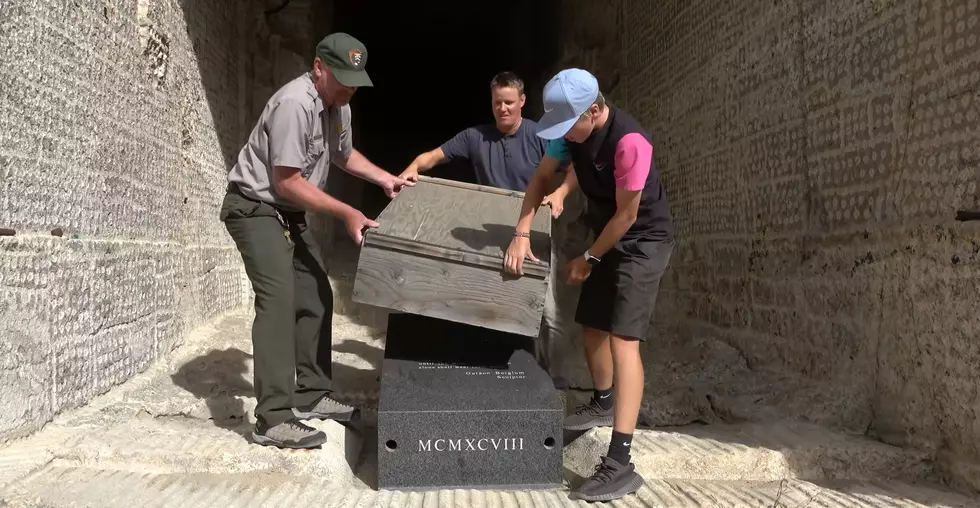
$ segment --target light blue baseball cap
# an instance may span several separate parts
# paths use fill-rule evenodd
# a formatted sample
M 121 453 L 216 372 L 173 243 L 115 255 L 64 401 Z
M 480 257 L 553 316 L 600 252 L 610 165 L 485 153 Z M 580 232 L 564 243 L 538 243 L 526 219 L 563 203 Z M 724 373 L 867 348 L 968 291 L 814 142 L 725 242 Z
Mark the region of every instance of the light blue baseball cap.
M 536 135 L 548 140 L 561 138 L 567 133 L 580 117 L 597 99 L 599 92 L 598 81 L 590 72 L 577 68 L 571 68 L 560 71 L 545 85 L 543 93 L 544 114 L 539 122 L 540 130 Z

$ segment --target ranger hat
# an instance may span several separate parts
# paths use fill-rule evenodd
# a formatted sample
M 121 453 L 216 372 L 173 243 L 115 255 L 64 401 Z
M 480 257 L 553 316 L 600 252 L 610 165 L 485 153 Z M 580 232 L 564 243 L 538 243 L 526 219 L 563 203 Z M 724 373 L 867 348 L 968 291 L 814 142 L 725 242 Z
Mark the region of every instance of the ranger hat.
M 368 54 L 365 46 L 358 40 L 346 33 L 338 32 L 327 36 L 316 46 L 316 54 L 332 71 L 334 75 L 341 84 L 351 87 L 369 87 L 374 85 L 365 70 Z

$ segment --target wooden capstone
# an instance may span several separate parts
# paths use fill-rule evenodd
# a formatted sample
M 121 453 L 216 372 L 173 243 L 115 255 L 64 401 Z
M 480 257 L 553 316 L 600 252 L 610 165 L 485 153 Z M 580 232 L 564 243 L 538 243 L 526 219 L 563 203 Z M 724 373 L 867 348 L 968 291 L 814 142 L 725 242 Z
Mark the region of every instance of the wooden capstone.
M 381 226 L 366 233 L 360 254 L 353 291 L 355 302 L 528 336 L 538 336 L 551 272 L 551 220 L 548 208 L 540 209 L 533 220 L 530 240 L 532 251 L 540 263 L 525 260 L 522 276 L 518 277 L 504 273 L 503 256 L 512 239 L 522 203 L 523 193 L 422 176 L 416 186 L 404 189 L 377 218 Z

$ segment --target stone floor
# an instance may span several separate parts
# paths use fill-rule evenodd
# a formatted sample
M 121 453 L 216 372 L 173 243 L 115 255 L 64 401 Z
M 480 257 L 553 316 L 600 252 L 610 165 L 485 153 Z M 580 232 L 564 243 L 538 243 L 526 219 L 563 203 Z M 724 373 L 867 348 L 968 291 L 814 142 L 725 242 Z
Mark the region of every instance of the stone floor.
M 149 370 L 77 410 L 62 414 L 34 436 L 0 447 L 0 507 L 274 507 L 287 506 L 346 507 L 473 507 L 579 506 L 568 498 L 567 489 L 544 491 L 491 491 L 463 490 L 414 493 L 377 491 L 373 424 L 379 384 L 377 371 L 383 354 L 383 333 L 366 320 L 340 315 L 335 318 L 335 377 L 345 399 L 366 408 L 364 421 L 347 427 L 331 422 L 319 423 L 331 439 L 321 450 L 287 451 L 250 445 L 244 437 L 251 427 L 251 366 L 248 315 L 231 315 L 189 337 L 177 351 L 152 366 Z M 933 475 L 931 461 L 925 455 L 803 424 L 782 422 L 766 424 L 709 425 L 639 430 L 634 446 L 635 462 L 648 483 L 638 494 L 610 504 L 617 507 L 959 507 L 980 506 L 980 502 L 926 483 Z M 570 485 L 588 473 L 609 436 L 607 430 L 584 433 L 565 447 L 566 476 Z

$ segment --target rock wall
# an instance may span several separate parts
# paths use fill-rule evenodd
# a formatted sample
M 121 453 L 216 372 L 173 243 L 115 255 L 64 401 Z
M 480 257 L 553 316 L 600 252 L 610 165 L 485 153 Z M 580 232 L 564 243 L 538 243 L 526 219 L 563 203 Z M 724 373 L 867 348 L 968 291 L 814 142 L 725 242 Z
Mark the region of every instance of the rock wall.
M 258 8 L 240 0 L 97 0 L 82 2 L 38 0 L 30 2 L 0 2 L 0 197 L 0 228 L 13 228 L 17 235 L 0 237 L 0 383 L 5 387 L 0 400 L 0 439 L 16 438 L 37 429 L 60 411 L 82 404 L 145 368 L 153 360 L 175 348 L 187 331 L 224 313 L 250 305 L 250 292 L 237 251 L 217 217 L 228 168 L 251 127 L 248 106 L 252 91 L 249 41 Z
M 977 207 L 980 134 L 980 9 L 976 0 L 799 1 L 741 2 L 696 0 L 583 2 L 569 1 L 598 35 L 573 34 L 568 60 L 591 67 L 608 90 L 650 129 L 679 232 L 679 242 L 657 306 L 657 340 L 680 344 L 712 338 L 744 358 L 743 370 L 792 372 L 840 401 L 835 407 L 809 403 L 800 416 L 862 432 L 892 443 L 932 450 L 951 477 L 980 488 L 980 429 L 980 346 L 975 299 L 980 290 L 980 235 L 975 224 L 954 222 L 956 209 Z M 618 81 L 612 62 L 626 60 Z
M 578 64 L 595 72 L 611 102 L 632 112 L 651 130 L 679 231 L 679 244 L 662 287 L 651 348 L 687 347 L 683 365 L 715 357 L 717 370 L 739 374 L 788 373 L 821 389 L 798 394 L 798 416 L 878 436 L 885 441 L 932 450 L 952 477 L 979 487 L 980 343 L 972 300 L 980 288 L 980 236 L 975 225 L 951 220 L 956 209 L 980 206 L 976 179 L 980 168 L 980 53 L 977 0 L 788 1 L 565 0 L 565 58 L 553 69 Z M 249 288 L 237 253 L 216 217 L 228 168 L 269 93 L 306 68 L 329 15 L 331 2 L 149 0 L 37 1 L 0 3 L 0 225 L 17 233 L 0 237 L 0 382 L 7 387 L 0 401 L 0 440 L 21 436 L 129 377 L 178 344 L 186 331 L 227 311 L 249 307 Z M 558 283 L 548 345 L 554 373 L 573 386 L 589 387 L 576 326 L 570 320 L 578 290 Z M 570 200 L 555 228 L 561 267 L 586 244 L 579 198 Z M 695 414 L 719 413 L 711 399 L 686 393 L 673 406 L 695 405 Z M 658 382 L 678 371 L 669 366 L 653 376 Z M 815 392 L 837 403 L 811 404 Z M 329 224 L 322 224 L 324 243 L 330 245 Z M 781 389 L 769 383 L 759 393 Z

